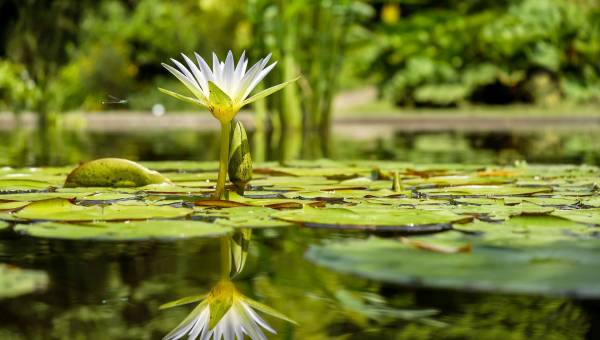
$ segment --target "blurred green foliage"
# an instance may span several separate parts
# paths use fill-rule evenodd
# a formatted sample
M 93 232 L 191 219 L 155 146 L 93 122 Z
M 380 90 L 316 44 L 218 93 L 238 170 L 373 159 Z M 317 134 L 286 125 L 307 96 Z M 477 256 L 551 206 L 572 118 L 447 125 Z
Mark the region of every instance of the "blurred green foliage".
M 600 5 L 599 1 L 537 0 L 470 1 L 464 2 L 449 0 L 440 1 L 410 0 L 385 5 L 382 11 L 383 22 L 375 29 L 378 49 L 377 57 L 371 63 L 371 68 L 381 75 L 380 86 L 385 96 L 399 104 L 412 105 L 450 106 L 469 101 L 498 104 L 520 101 L 553 104 L 562 99 L 600 102 Z M 396 16 L 384 15 L 394 10 L 401 15 Z
M 34 0 L 9 0 L 0 4 L 3 28 L 0 32 L 0 96 L 2 109 L 44 111 L 123 109 L 149 109 L 154 103 L 162 103 L 169 109 L 189 109 L 188 105 L 167 98 L 156 91 L 156 86 L 179 87 L 160 67 L 160 63 L 195 50 L 205 56 L 214 51 L 222 55 L 228 48 L 238 52 L 246 48 L 254 59 L 271 51 L 280 64 L 266 82 L 277 82 L 302 73 L 302 81 L 268 102 L 265 109 L 279 113 L 280 124 L 293 126 L 303 124 L 312 129 L 326 129 L 330 121 L 332 96 L 340 89 L 377 82 L 384 97 L 402 105 L 452 106 L 467 102 L 499 103 L 530 102 L 553 104 L 561 100 L 600 102 L 600 2 L 596 0 L 475 0 L 466 2 L 454 0 L 343 1 L 313 0 L 233 0 L 223 6 L 218 0 L 142 0 L 136 1 L 114 0 L 47 3 Z M 109 96 L 128 100 L 123 106 L 102 103 Z

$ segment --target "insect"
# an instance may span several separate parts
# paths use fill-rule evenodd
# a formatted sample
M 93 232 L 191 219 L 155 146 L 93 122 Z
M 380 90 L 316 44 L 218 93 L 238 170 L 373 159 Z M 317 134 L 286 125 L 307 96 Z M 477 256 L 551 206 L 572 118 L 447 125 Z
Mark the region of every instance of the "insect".
M 113 104 L 125 104 L 129 101 L 127 100 L 118 98 L 109 94 L 108 96 L 107 94 L 107 100 L 101 101 L 102 105 Z

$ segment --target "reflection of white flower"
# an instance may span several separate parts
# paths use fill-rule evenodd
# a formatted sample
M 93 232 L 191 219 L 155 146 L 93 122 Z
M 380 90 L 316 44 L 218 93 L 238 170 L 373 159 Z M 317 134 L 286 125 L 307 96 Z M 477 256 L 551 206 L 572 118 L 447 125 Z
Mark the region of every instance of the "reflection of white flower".
M 213 52 L 212 70 L 203 58 L 196 53 L 197 64 L 185 55 L 182 55 L 187 67 L 182 63 L 174 59 L 170 59 L 177 68 L 163 63 L 162 65 L 188 88 L 196 98 L 187 97 L 164 89 L 159 89 L 163 92 L 182 100 L 207 107 L 215 117 L 224 122 L 230 121 L 242 107 L 254 101 L 265 97 L 281 89 L 293 80 L 268 88 L 249 98 L 250 93 L 258 84 L 275 66 L 276 62 L 267 66 L 270 55 L 260 60 L 247 70 L 248 62 L 244 52 L 236 65 L 231 50 L 223 63 L 217 57 Z
M 255 309 L 287 321 L 294 322 L 282 314 L 268 307 L 241 295 L 230 281 L 221 281 L 192 312 L 189 316 L 163 339 L 168 340 L 173 340 L 182 338 L 207 340 L 211 339 L 218 340 L 222 338 L 226 340 L 243 340 L 245 335 L 254 340 L 259 339 L 267 339 L 264 333 L 263 328 L 272 333 L 277 334 L 274 329 L 253 310 Z M 170 307 L 182 304 L 177 302 L 168 304 Z M 184 303 L 190 302 L 183 299 Z

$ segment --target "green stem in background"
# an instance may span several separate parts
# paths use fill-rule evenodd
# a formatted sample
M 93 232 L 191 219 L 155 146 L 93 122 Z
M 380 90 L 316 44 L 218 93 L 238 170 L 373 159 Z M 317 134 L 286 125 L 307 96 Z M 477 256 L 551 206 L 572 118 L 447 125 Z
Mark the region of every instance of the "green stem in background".
M 252 158 L 257 162 L 264 162 L 266 159 L 266 147 L 267 149 L 266 140 L 267 108 L 266 103 L 264 99 L 256 101 L 253 105 L 255 117 L 255 121 L 253 139 L 253 153 Z M 257 92 L 263 90 L 265 86 L 259 85 L 261 86 L 257 86 Z
M 220 149 L 219 170 L 216 189 L 213 195 L 213 199 L 222 199 L 225 191 L 225 185 L 227 176 L 229 156 L 229 149 L 231 129 L 231 121 L 227 122 L 221 122 L 221 136 Z

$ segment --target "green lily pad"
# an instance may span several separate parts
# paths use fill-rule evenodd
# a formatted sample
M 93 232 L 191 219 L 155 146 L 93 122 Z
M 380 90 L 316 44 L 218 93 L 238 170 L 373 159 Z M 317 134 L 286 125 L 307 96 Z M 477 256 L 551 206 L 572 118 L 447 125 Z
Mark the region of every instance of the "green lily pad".
M 545 187 L 522 187 L 506 185 L 507 186 L 487 185 L 472 185 L 470 186 L 461 186 L 438 189 L 428 189 L 418 190 L 419 193 L 432 197 L 445 197 L 480 196 L 491 197 L 514 196 L 527 196 L 539 193 L 551 193 L 553 188 Z
M 589 224 L 600 225 L 600 209 L 595 208 L 593 209 L 587 209 L 565 210 L 558 210 L 553 213 L 553 215 L 574 221 Z
M 0 299 L 5 299 L 31 293 L 45 288 L 48 283 L 48 277 L 46 273 L 40 271 L 23 269 L 4 264 L 0 264 Z
M 481 236 L 485 238 L 486 242 L 504 246 L 524 245 L 525 247 L 533 245 L 542 245 L 557 241 L 571 241 L 597 239 L 595 228 L 591 228 L 583 224 L 553 216 L 519 216 L 502 223 L 490 223 L 478 221 L 458 226 L 455 228 L 462 231 L 476 232 L 481 233 Z
M 142 202 L 135 204 L 111 204 L 107 206 L 85 206 L 77 205 L 66 199 L 57 198 L 34 202 L 26 206 L 14 214 L 17 217 L 25 219 L 36 220 L 75 221 L 88 221 L 131 220 L 157 218 L 173 218 L 182 217 L 191 214 L 193 210 L 185 208 L 177 208 L 169 206 L 163 206 L 147 205 Z
M 151 184 L 168 183 L 168 179 L 156 171 L 150 170 L 139 164 L 125 159 L 113 158 L 105 158 L 91 161 L 81 164 L 68 175 L 64 185 L 66 187 L 139 187 Z
M 486 216 L 493 220 L 506 220 L 512 216 L 527 215 L 541 215 L 548 214 L 554 211 L 554 208 L 550 207 L 544 207 L 534 204 L 526 202 L 514 205 L 494 204 L 470 205 L 457 207 L 450 210 L 458 214 L 476 216 Z
M 22 191 L 41 190 L 47 189 L 53 185 L 45 181 L 30 179 L 0 179 L 0 192 Z
M 9 223 L 4 221 L 0 221 L 0 230 L 1 230 L 5 229 L 9 227 Z
M 18 201 L 14 202 L 0 202 L 0 211 L 9 211 L 17 209 L 23 207 L 28 204 L 29 204 L 29 202 L 21 201 Z
M 274 209 L 263 207 L 258 207 L 252 206 L 250 207 L 234 207 L 217 210 L 203 211 L 196 213 L 196 216 L 216 217 L 215 223 L 221 225 L 237 228 L 263 228 L 286 227 L 292 226 L 293 223 L 275 219 L 270 216 L 277 213 L 278 211 Z
M 482 241 L 478 241 L 455 232 L 448 232 L 434 237 L 418 238 L 426 242 L 433 242 L 441 240 L 460 243 L 473 242 L 471 252 L 450 254 L 422 250 L 396 240 L 375 238 L 364 240 L 331 243 L 326 245 L 310 247 L 306 257 L 315 263 L 340 272 L 358 275 L 376 280 L 414 286 L 421 286 L 480 291 L 497 291 L 518 293 L 574 295 L 584 297 L 600 297 L 600 273 L 597 269 L 600 258 L 599 241 L 556 242 L 542 246 L 519 248 L 491 246 Z
M 163 240 L 169 240 L 184 239 L 196 237 L 212 237 L 226 235 L 233 230 L 226 226 L 212 224 L 199 221 L 179 220 L 150 220 L 148 221 L 135 221 L 133 222 L 72 224 L 65 223 L 49 222 L 30 224 L 19 224 L 15 227 L 15 231 L 34 237 L 79 240 L 116 241 Z
M 419 232 L 444 230 L 450 228 L 451 223 L 463 223 L 469 221 L 473 218 L 466 216 L 460 216 L 448 211 L 441 211 L 399 208 L 393 210 L 381 208 L 316 208 L 307 207 L 301 209 L 276 213 L 273 217 L 281 220 L 295 223 L 309 227 L 348 229 L 360 229 L 386 231 Z

